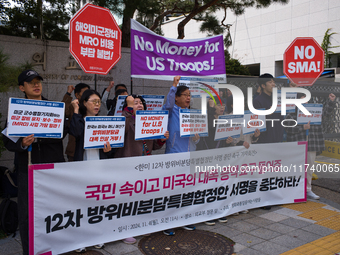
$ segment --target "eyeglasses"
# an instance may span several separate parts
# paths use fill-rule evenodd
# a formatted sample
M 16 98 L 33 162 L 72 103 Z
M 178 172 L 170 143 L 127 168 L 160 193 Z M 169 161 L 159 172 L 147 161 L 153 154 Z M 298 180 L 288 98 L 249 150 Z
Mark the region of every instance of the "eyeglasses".
M 97 99 L 98 100 L 88 100 L 88 102 L 90 102 L 94 104 L 94 105 L 98 105 L 96 104 L 101 105 L 101 101 Z
M 26 82 L 30 85 L 28 86 L 34 87 L 36 85 L 40 86 L 41 85 L 41 81 L 40 80 L 35 82 L 34 81 L 28 82 Z
M 191 97 L 191 94 L 184 93 L 180 94 L 186 97 Z

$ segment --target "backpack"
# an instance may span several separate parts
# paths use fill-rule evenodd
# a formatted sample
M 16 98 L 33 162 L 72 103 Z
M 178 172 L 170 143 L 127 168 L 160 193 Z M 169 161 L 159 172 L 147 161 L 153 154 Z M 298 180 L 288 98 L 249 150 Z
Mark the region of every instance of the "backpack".
M 9 198 L 4 198 L 0 205 L 0 228 L 5 234 L 9 235 L 13 233 L 13 238 L 15 235 L 15 233 L 18 227 L 18 210 L 17 203 Z
M 6 167 L 2 166 L 0 166 L 0 195 L 3 197 L 17 197 L 18 190 L 17 185 L 17 173 L 14 169 L 10 170 Z

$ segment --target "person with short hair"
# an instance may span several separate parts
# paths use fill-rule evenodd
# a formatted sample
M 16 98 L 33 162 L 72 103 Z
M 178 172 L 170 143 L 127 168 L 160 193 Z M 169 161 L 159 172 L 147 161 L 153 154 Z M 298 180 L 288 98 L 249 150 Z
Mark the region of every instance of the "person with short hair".
M 187 86 L 178 86 L 181 76 L 174 76 L 173 83 L 167 96 L 166 101 L 161 110 L 169 110 L 169 115 L 168 124 L 169 138 L 166 142 L 166 148 L 165 153 L 176 153 L 194 151 L 196 150 L 196 145 L 199 141 L 199 135 L 195 133 L 195 137 L 191 138 L 185 137 L 180 137 L 180 109 L 189 109 L 190 105 L 191 94 Z M 172 236 L 176 232 L 172 229 L 163 230 L 163 234 Z M 189 230 L 195 230 L 195 225 L 188 225 L 183 227 L 184 229 Z
M 112 116 L 116 113 L 115 112 L 118 96 L 121 95 L 128 95 L 127 88 L 125 84 L 117 84 L 115 87 L 115 97 L 112 99 L 108 99 L 109 94 L 114 85 L 114 81 L 111 81 L 109 85 L 106 89 L 104 89 L 102 96 L 102 102 L 106 108 L 108 112 L 107 113 L 108 116 Z
M 74 87 L 73 85 L 69 85 L 66 93 L 62 101 L 63 102 L 65 103 L 65 116 L 68 121 L 67 120 L 68 125 L 69 125 L 72 118 L 74 112 L 74 108 L 72 104 L 71 105 L 72 98 L 71 94 L 73 90 L 75 96 L 79 101 L 84 91 L 90 89 L 90 86 L 84 83 L 79 83 Z M 74 155 L 76 143 L 75 139 L 70 133 L 68 137 L 68 142 L 66 148 L 65 153 L 67 156 L 69 162 L 72 162 L 74 159 Z
M 259 76 L 258 82 L 261 88 L 261 94 L 256 97 L 253 101 L 253 105 L 255 109 L 260 109 L 264 108 L 266 111 L 272 107 L 272 94 L 273 88 L 276 86 L 273 75 L 266 73 Z M 266 131 L 260 133 L 259 139 L 258 139 L 257 143 L 273 143 L 282 142 L 283 138 L 284 129 L 281 123 L 282 119 L 283 121 L 283 116 L 279 113 L 274 113 L 265 117 L 268 119 L 278 119 L 281 121 L 273 121 L 273 125 L 271 121 L 267 122 Z
M 3 135 L 3 139 L 6 149 L 15 153 L 18 176 L 18 205 L 19 231 L 24 255 L 28 255 L 29 251 L 28 215 L 28 147 L 32 145 L 31 158 L 32 164 L 51 163 L 64 162 L 63 148 L 62 139 L 40 138 L 35 138 L 33 134 L 20 138 L 15 142 Z M 18 77 L 19 89 L 25 94 L 25 98 L 35 100 L 47 100 L 42 94 L 43 87 L 42 83 L 43 79 L 35 70 L 24 70 Z
M 296 111 L 293 113 L 288 113 L 286 116 L 286 125 L 285 129 L 287 134 L 287 142 L 300 141 L 308 141 L 307 164 L 309 165 L 307 169 L 307 198 L 314 199 L 320 199 L 320 197 L 313 192 L 311 184 L 312 182 L 312 176 L 313 172 L 311 168 L 314 164 L 316 156 L 318 152 L 322 152 L 325 148 L 324 138 L 322 125 L 310 125 L 310 123 L 305 124 L 295 125 L 294 121 L 287 121 L 290 120 L 297 120 L 297 114 L 298 110 L 296 106 Z M 322 116 L 328 117 L 332 113 L 335 108 L 336 104 L 335 100 L 335 96 L 332 92 L 328 97 L 327 101 L 323 104 L 323 112 Z M 303 98 L 306 96 L 302 93 L 297 93 L 297 98 Z M 308 135 L 306 134 L 308 129 Z

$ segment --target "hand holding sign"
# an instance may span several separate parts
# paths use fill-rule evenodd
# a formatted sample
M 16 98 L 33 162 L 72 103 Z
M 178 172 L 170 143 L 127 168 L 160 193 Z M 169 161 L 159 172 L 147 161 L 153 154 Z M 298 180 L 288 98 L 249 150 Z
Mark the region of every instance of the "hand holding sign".
M 22 147 L 26 147 L 30 146 L 33 142 L 35 138 L 34 139 L 34 134 L 30 135 L 26 137 L 23 138 L 22 143 Z
M 162 142 L 166 141 L 169 137 L 169 131 L 166 131 L 164 135 L 165 137 L 165 139 L 161 139 Z
M 303 125 L 304 130 L 309 130 L 310 128 L 310 122 L 312 121 L 307 122 L 309 123 Z
M 258 129 L 256 129 L 254 133 L 254 137 L 256 137 L 256 138 L 260 136 L 260 130 Z
M 107 141 L 104 145 L 103 152 L 106 153 L 110 151 L 111 151 L 111 146 L 109 142 Z
M 231 144 L 233 142 L 233 138 L 232 137 L 228 137 L 228 139 L 226 141 L 227 144 Z

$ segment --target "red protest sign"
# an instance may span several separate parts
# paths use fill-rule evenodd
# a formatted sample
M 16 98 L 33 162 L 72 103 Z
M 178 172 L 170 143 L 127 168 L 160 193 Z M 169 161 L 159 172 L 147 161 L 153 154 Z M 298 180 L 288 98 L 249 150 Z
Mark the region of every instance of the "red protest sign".
M 322 73 L 324 69 L 324 52 L 320 45 L 316 42 L 314 38 L 310 37 L 298 37 L 292 42 L 286 50 L 284 54 L 284 66 L 283 71 L 286 76 L 293 82 L 300 86 L 311 86 Z
M 83 8 L 78 11 L 70 21 L 69 31 L 70 47 L 70 52 L 82 68 L 84 72 L 89 73 L 104 74 L 105 76 L 121 58 L 121 31 L 110 11 L 108 9 L 96 6 L 88 3 Z

